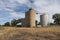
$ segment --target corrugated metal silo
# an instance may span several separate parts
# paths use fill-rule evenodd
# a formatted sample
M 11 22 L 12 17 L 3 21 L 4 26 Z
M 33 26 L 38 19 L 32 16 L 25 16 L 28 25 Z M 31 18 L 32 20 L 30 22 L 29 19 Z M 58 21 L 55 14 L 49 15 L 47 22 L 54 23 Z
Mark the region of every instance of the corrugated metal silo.
M 42 14 L 41 16 L 40 14 L 40 19 L 41 25 L 42 27 L 47 26 L 48 26 L 48 15 L 46 14 Z

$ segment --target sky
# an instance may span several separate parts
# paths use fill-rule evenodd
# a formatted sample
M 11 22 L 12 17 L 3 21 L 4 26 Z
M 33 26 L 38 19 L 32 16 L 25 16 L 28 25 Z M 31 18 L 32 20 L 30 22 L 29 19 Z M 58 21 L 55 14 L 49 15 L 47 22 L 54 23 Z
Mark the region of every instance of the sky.
M 4 24 L 5 22 L 9 22 L 13 19 L 24 18 L 25 16 L 25 12 L 30 8 L 34 8 L 32 9 L 36 10 L 37 13 L 40 13 L 37 15 L 36 16 L 36 20 L 40 21 L 38 20 L 40 20 L 40 16 L 39 18 L 40 14 L 44 13 L 46 13 L 49 17 L 49 22 L 53 22 L 52 15 L 56 13 L 60 13 L 60 0 L 0 0 L 0 24 Z

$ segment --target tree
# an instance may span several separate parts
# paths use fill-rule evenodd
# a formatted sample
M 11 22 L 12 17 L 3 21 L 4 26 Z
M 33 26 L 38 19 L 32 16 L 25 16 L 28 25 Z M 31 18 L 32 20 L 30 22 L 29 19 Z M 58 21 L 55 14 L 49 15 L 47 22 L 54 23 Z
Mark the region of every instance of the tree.
M 11 22 L 11 26 L 16 26 L 16 19 L 13 19 Z
M 1 24 L 0 27 L 2 26 Z
M 40 21 L 38 25 L 41 25 Z
M 37 19 L 35 22 L 35 23 L 37 27 L 38 22 Z
M 4 23 L 4 26 L 10 26 L 10 24 L 11 23 L 8 22 Z
M 16 24 L 21 22 L 21 19 L 16 19 L 18 20 L 14 19 L 11 21 L 11 26 L 16 26 Z
M 54 19 L 54 23 L 59 24 L 60 24 L 60 14 L 54 14 L 52 18 Z

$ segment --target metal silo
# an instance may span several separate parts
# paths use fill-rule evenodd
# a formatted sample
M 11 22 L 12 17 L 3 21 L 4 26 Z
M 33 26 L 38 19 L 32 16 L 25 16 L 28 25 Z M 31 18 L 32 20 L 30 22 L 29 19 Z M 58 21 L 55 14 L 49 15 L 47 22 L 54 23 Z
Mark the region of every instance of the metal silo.
M 43 27 L 48 25 L 48 15 L 46 14 L 42 14 L 41 16 L 40 14 L 40 20 L 42 28 Z

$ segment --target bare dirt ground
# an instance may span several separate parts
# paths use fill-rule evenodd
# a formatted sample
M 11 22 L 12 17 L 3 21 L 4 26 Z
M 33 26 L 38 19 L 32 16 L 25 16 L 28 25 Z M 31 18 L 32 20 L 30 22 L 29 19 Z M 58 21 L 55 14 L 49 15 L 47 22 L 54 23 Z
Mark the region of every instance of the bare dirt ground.
M 60 40 L 60 27 L 46 27 L 42 28 L 44 27 L 38 28 L 25 28 L 13 27 L 0 27 L 0 40 Z

